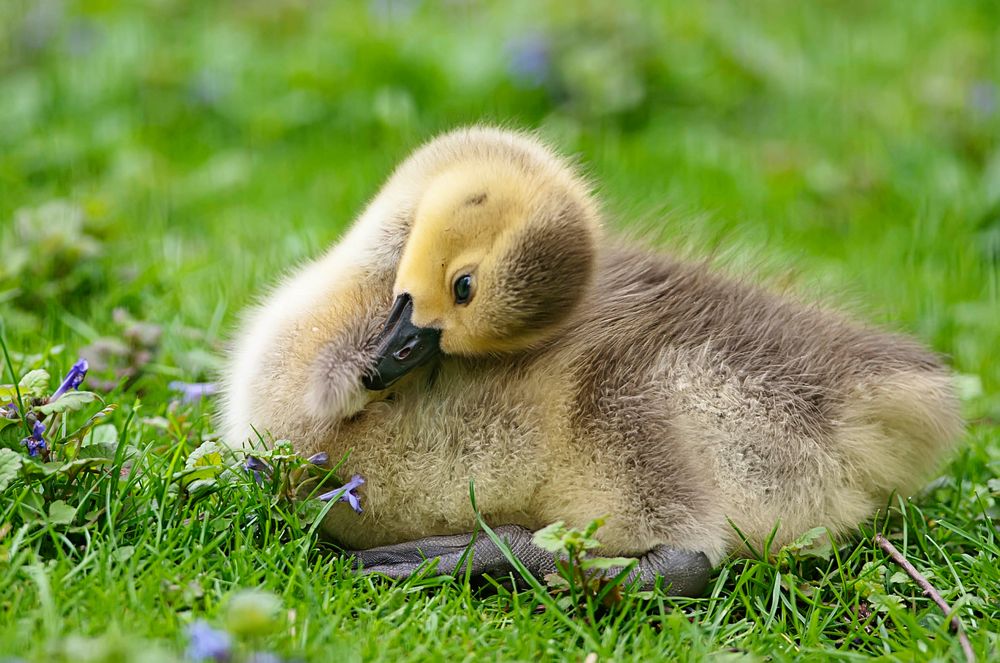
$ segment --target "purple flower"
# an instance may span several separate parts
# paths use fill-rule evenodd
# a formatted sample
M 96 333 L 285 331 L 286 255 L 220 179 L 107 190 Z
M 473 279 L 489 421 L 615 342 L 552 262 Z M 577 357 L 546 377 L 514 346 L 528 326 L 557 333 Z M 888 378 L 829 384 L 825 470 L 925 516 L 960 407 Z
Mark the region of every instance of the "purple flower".
M 269 464 L 255 456 L 249 455 L 246 459 L 244 465 L 245 469 L 253 474 L 255 480 L 258 484 L 262 483 L 262 474 L 265 474 L 269 478 L 273 475 L 273 469 Z
M 312 455 L 306 459 L 310 463 L 314 465 L 324 465 L 328 463 L 329 457 L 327 453 L 323 452 L 319 452 Z
M 11 402 L 11 403 L 1 406 L 0 407 L 0 416 L 9 419 L 16 419 L 18 416 L 18 409 L 15 403 Z
M 49 403 L 55 401 L 71 389 L 78 389 L 85 377 L 88 369 L 88 362 L 81 358 L 70 369 L 60 386 L 52 395 L 49 399 Z
M 207 396 L 217 393 L 219 387 L 214 383 L 209 382 L 201 383 L 192 383 L 180 381 L 172 381 L 167 386 L 172 390 L 182 393 L 182 402 L 186 403 L 190 403 L 198 401 Z
M 198 620 L 187 626 L 186 633 L 189 639 L 186 655 L 189 659 L 196 662 L 213 661 L 224 663 L 230 660 L 231 656 L 232 641 L 230 635 L 224 631 L 215 629 L 203 620 Z
M 347 502 L 355 512 L 361 513 L 360 498 L 355 492 L 357 488 L 366 482 L 360 475 L 354 475 L 349 482 L 338 488 L 318 496 L 318 500 L 329 501 L 335 499 L 342 501 Z
M 22 442 L 27 448 L 30 457 L 36 457 L 41 453 L 47 451 L 47 444 L 43 436 L 46 429 L 45 425 L 41 422 L 36 420 L 32 427 L 32 436 L 22 439 Z
M 252 471 L 264 471 L 270 474 L 272 470 L 269 464 L 257 457 L 251 455 L 246 458 L 245 465 L 246 469 Z

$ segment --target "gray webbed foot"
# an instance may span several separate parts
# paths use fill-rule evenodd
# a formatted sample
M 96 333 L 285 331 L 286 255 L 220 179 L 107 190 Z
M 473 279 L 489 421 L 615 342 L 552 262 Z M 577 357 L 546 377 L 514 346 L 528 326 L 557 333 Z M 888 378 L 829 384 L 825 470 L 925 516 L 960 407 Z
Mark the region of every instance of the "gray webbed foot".
M 462 575 L 468 570 L 474 576 L 486 574 L 496 575 L 505 574 L 513 570 L 505 556 L 483 532 L 475 533 L 437 536 L 360 551 L 351 551 L 365 574 L 380 574 L 393 578 L 406 578 L 433 564 L 437 575 Z M 494 530 L 508 545 L 518 558 L 523 560 L 521 553 L 525 542 L 531 545 L 531 533 L 526 529 L 515 526 L 501 526 Z
M 352 553 L 365 574 L 379 574 L 398 579 L 407 578 L 433 564 L 435 574 L 459 576 L 467 572 L 474 576 L 488 575 L 496 577 L 517 573 L 502 551 L 482 532 L 475 534 L 462 534 L 431 537 Z M 626 580 L 625 585 L 637 580 L 640 589 L 652 589 L 660 577 L 668 594 L 679 596 L 699 596 L 705 591 L 712 565 L 703 553 L 677 550 L 661 545 L 642 556 Z M 518 526 L 508 525 L 495 528 L 496 534 L 507 543 L 515 557 L 539 580 L 557 571 L 553 555 L 533 543 L 531 530 Z M 622 568 L 611 568 L 603 572 L 606 577 L 614 578 Z

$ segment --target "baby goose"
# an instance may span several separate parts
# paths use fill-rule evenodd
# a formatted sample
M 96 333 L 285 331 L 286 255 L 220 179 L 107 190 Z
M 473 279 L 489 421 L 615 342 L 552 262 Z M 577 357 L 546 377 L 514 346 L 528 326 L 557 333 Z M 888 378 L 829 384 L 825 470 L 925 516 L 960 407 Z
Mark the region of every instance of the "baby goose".
M 427 558 L 436 558 L 438 572 L 455 572 L 473 540 L 472 573 L 502 572 L 507 561 L 486 538 L 469 535 L 477 526 L 467 493 L 473 479 L 478 507 L 533 573 L 551 572 L 552 556 L 532 545 L 530 532 L 559 519 L 578 528 L 603 515 L 602 553 L 637 557 L 633 576 L 645 587 L 662 578 L 676 594 L 700 594 L 712 565 L 741 548 L 734 525 L 758 547 L 778 527 L 774 544 L 781 546 L 808 528 L 822 525 L 843 534 L 883 505 L 892 491 L 909 492 L 938 464 L 962 430 L 949 373 L 936 356 L 908 338 L 878 331 L 655 253 L 618 244 L 602 237 L 599 212 L 587 185 L 566 162 L 529 135 L 476 127 L 439 136 L 404 162 L 337 247 L 287 280 L 247 319 L 228 366 L 222 426 L 230 445 L 243 445 L 256 431 L 293 440 L 303 454 L 324 451 L 335 459 L 349 453 L 344 470 L 366 476 L 360 517 L 341 504 L 332 509 L 324 526 L 372 572 L 408 576 Z

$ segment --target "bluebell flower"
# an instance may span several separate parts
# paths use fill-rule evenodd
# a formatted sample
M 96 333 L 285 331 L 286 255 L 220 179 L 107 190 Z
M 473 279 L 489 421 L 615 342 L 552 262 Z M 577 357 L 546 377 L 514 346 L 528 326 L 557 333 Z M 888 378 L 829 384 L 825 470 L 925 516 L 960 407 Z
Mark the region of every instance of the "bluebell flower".
M 328 463 L 329 457 L 327 453 L 323 452 L 319 452 L 312 455 L 306 459 L 310 463 L 316 465 L 324 465 Z
M 334 499 L 348 503 L 354 511 L 360 514 L 362 510 L 359 497 L 355 492 L 357 488 L 366 482 L 360 475 L 354 475 L 349 482 L 338 488 L 318 496 L 318 500 L 327 501 Z
M 217 393 L 218 389 L 218 385 L 210 382 L 200 383 L 194 383 L 179 381 L 173 381 L 168 384 L 169 389 L 182 393 L 182 402 L 186 403 L 190 403 L 198 401 L 205 397 Z
M 41 422 L 36 420 L 32 427 L 32 435 L 23 439 L 22 442 L 27 448 L 30 457 L 36 457 L 41 453 L 47 451 L 47 444 L 43 436 L 46 429 L 45 425 Z
M 198 620 L 187 626 L 186 631 L 189 641 L 185 654 L 193 662 L 212 661 L 223 663 L 231 661 L 232 639 L 227 632 L 213 628 L 203 620 Z
M 85 377 L 88 369 L 88 362 L 81 358 L 73 365 L 58 388 L 49 399 L 49 403 L 55 401 L 71 389 L 78 389 Z

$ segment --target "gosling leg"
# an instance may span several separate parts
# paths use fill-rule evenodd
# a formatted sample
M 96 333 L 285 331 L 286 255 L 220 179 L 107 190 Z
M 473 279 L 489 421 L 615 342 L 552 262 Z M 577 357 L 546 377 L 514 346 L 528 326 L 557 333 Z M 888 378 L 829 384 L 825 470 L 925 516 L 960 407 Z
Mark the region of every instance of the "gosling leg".
M 398 579 L 407 578 L 434 563 L 434 573 L 440 575 L 460 575 L 467 571 L 474 576 L 488 575 L 498 577 L 518 573 L 504 555 L 484 533 L 437 536 L 360 551 L 353 551 L 357 565 L 366 574 L 379 574 Z M 658 578 L 663 578 L 663 586 L 669 595 L 696 597 L 706 589 L 712 566 L 704 553 L 678 550 L 661 545 L 638 558 L 638 562 L 625 581 L 626 585 L 638 580 L 639 589 L 648 590 L 654 587 Z M 494 530 L 508 545 L 516 558 L 538 579 L 557 571 L 553 554 L 535 545 L 532 540 L 532 531 L 519 526 L 505 525 Z M 614 578 L 623 569 L 611 568 L 601 572 L 608 578 Z

